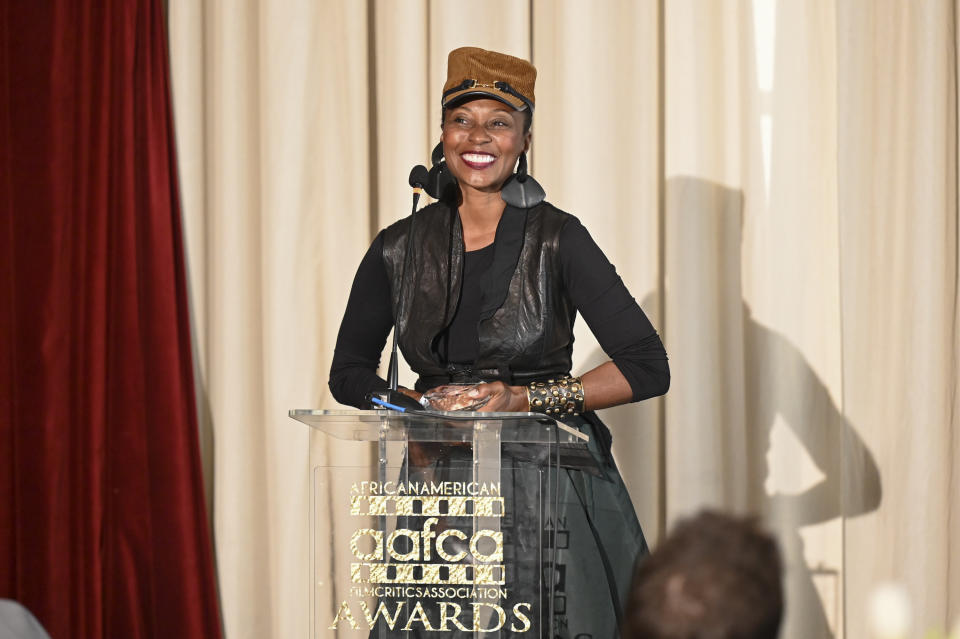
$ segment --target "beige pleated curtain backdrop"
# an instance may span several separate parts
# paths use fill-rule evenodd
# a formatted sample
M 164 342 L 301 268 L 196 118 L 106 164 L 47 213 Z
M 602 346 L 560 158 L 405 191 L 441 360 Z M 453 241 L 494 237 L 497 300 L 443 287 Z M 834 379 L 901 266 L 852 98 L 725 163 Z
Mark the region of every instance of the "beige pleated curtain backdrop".
M 675 519 L 706 505 L 759 514 L 777 533 L 787 561 L 788 611 L 783 637 L 868 637 L 867 600 L 876 583 L 901 581 L 912 597 L 916 632 L 944 628 L 960 614 L 960 401 L 958 397 L 957 10 L 953 1 L 848 0 L 490 1 L 298 0 L 224 3 L 169 0 L 176 121 L 204 437 L 224 621 L 230 639 L 307 637 L 309 624 L 308 523 L 310 464 L 339 454 L 335 445 L 285 417 L 289 408 L 334 407 L 326 376 L 353 272 L 377 229 L 409 213 L 409 167 L 426 162 L 439 134 L 439 98 L 449 49 L 472 44 L 530 58 L 539 70 L 531 168 L 553 203 L 581 217 L 662 334 L 672 361 L 673 385 L 665 399 L 604 411 L 615 437 L 614 450 L 651 542 Z M 581 325 L 576 348 L 577 371 L 605 357 Z

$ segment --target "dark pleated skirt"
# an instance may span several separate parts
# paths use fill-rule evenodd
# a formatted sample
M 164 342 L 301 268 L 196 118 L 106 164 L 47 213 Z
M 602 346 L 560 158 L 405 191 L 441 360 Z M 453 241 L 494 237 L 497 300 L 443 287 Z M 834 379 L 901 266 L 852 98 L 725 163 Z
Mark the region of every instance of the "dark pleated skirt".
M 540 637 L 552 639 L 616 639 L 636 560 L 649 552 L 631 501 L 611 454 L 609 431 L 593 413 L 566 421 L 590 437 L 589 451 L 593 466 L 585 471 L 582 464 L 563 464 L 556 475 L 544 471 L 546 452 L 528 445 L 506 445 L 502 457 L 501 484 L 508 514 L 500 523 L 503 532 L 506 598 L 499 603 L 506 617 L 500 630 L 482 635 L 492 637 Z M 409 469 L 409 481 L 462 481 L 469 476 L 472 460 L 469 448 L 453 448 L 427 468 Z M 473 632 L 464 632 L 448 624 L 446 633 L 426 632 L 415 625 L 410 631 L 390 630 L 377 623 L 369 637 L 474 637 Z M 487 629 L 498 624 L 494 608 L 483 607 L 481 625 Z M 538 613 L 526 614 L 527 622 L 513 612 L 515 605 L 533 602 Z M 438 625 L 438 603 L 423 602 L 424 609 L 434 625 Z M 412 517 L 402 524 L 414 530 L 422 525 L 422 517 Z M 440 524 L 469 530 L 470 521 L 451 521 Z M 545 594 L 550 580 L 554 583 L 552 603 Z M 459 601 L 465 611 L 470 611 L 470 601 Z M 551 505 L 543 497 L 555 492 Z M 539 542 L 533 531 L 544 530 Z

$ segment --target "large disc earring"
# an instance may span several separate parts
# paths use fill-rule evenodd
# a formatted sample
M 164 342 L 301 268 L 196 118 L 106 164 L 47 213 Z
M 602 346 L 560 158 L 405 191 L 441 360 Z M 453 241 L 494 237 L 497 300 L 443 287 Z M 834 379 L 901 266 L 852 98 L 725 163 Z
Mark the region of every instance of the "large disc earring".
M 530 208 L 545 200 L 545 192 L 541 185 L 527 172 L 527 161 L 525 152 L 521 152 L 516 173 L 509 178 L 501 189 L 501 198 L 509 205 L 519 208 Z
M 443 148 L 442 141 L 436 145 L 431 154 L 431 158 L 432 166 L 428 173 L 428 179 L 424 189 L 434 200 L 441 200 L 457 182 L 446 166 L 443 154 Z

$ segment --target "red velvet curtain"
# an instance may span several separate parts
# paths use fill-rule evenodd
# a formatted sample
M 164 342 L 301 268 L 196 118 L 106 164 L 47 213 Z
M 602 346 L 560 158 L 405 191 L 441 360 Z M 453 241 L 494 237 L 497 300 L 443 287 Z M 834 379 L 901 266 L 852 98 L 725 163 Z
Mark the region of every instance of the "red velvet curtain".
M 195 416 L 188 313 L 162 0 L 10 0 L 0 3 L 0 255 L 0 597 L 15 598 L 33 611 L 54 638 L 218 638 L 221 633 L 202 483 Z

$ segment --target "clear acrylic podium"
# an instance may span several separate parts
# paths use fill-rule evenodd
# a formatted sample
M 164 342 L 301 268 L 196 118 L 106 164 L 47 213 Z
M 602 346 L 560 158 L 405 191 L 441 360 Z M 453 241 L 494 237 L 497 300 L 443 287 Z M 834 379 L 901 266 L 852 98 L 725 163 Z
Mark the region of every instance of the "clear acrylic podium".
M 564 468 L 590 469 L 594 462 L 587 449 L 587 435 L 542 415 L 530 413 L 439 413 L 434 416 L 415 416 L 388 411 L 357 411 L 291 410 L 289 415 L 328 436 L 316 458 L 311 457 L 311 638 L 336 637 L 552 637 L 555 536 L 553 532 L 558 503 L 557 478 Z

